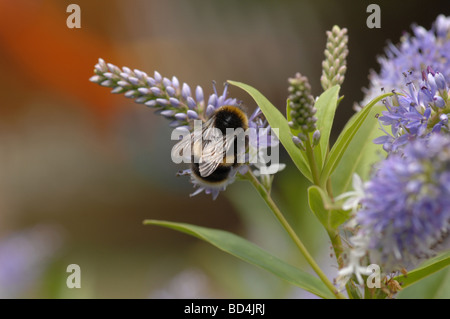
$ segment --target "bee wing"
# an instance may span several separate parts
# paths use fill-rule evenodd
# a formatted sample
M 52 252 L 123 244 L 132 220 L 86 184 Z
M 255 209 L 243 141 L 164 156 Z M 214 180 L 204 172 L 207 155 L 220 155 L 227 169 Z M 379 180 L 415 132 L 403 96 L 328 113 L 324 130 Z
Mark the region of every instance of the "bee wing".
M 223 160 L 223 152 L 218 152 L 214 150 L 215 147 L 209 143 L 208 147 L 203 149 L 202 161 L 199 164 L 199 168 L 200 174 L 202 177 L 206 177 L 212 174 L 217 168 Z
M 212 127 L 212 125 L 206 125 L 203 134 L 204 139 L 202 147 L 202 152 L 201 159 L 199 165 L 199 169 L 201 177 L 206 177 L 212 174 L 223 161 L 224 156 L 226 152 L 224 145 L 224 139 L 222 134 L 220 130 L 216 128 Z
M 186 136 L 173 147 L 172 153 L 178 155 L 183 153 L 183 162 L 189 162 L 194 161 L 199 163 L 199 172 L 202 177 L 206 177 L 212 174 L 217 168 L 226 158 L 227 154 L 235 139 L 234 135 L 223 135 L 220 129 L 214 127 L 214 118 L 212 118 L 203 124 L 202 132 L 193 132 L 189 135 Z M 236 154 L 233 153 L 232 161 L 234 162 Z M 191 150 L 192 151 L 193 159 L 191 156 Z
M 235 135 L 233 134 L 222 137 L 222 133 L 217 136 L 212 140 L 205 142 L 202 153 L 202 161 L 199 166 L 201 176 L 206 177 L 213 173 L 222 162 L 226 161 L 229 165 L 229 163 L 233 163 L 241 158 L 243 150 L 238 149 L 236 153 L 235 148 Z M 229 152 L 233 146 L 232 154 Z

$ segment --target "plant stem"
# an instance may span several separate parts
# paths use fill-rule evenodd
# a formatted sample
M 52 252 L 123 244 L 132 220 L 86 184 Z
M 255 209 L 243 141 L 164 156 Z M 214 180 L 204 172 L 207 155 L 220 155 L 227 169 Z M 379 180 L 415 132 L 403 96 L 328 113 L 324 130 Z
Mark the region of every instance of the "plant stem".
M 326 185 L 320 185 L 320 177 L 317 165 L 314 157 L 314 153 L 309 137 L 305 143 L 306 152 L 309 163 L 311 168 L 313 179 L 314 184 L 319 187 L 325 190 L 330 198 L 333 199 L 331 183 L 331 179 L 329 177 L 327 180 Z M 343 267 L 341 255 L 343 250 L 342 247 L 342 243 L 339 234 L 334 231 L 330 232 L 327 228 L 327 232 L 331 241 L 336 257 L 338 264 L 339 268 Z M 329 146 L 326 147 L 329 148 Z
M 343 262 L 342 257 L 341 255 L 343 251 L 342 246 L 342 242 L 338 232 L 336 231 L 331 231 L 327 229 L 327 232 L 331 242 L 335 254 L 339 269 L 343 268 Z
M 313 148 L 312 148 L 309 136 L 308 135 L 308 139 L 305 142 L 306 153 L 311 171 L 313 180 L 313 183 L 318 186 L 321 187 L 320 182 L 320 176 L 318 168 L 315 160 Z
M 264 187 L 254 175 L 250 170 L 245 175 L 246 179 L 250 181 L 259 193 L 276 217 L 298 248 L 309 264 L 331 292 L 339 299 L 345 299 L 345 296 L 338 292 L 332 283 L 326 276 L 306 248 L 289 223 L 285 218 L 282 213 L 278 207 L 274 202 L 270 195 Z
M 326 190 L 328 194 L 328 195 L 333 202 L 334 200 L 334 198 L 332 190 L 331 178 L 328 178 L 326 185 Z

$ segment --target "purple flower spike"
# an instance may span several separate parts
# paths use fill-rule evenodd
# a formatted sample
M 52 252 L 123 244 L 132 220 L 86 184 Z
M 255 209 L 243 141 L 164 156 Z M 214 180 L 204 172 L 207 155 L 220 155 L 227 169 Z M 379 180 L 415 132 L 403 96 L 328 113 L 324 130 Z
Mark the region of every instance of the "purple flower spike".
M 402 94 L 393 98 L 384 100 L 388 111 L 383 111 L 379 120 L 383 125 L 391 127 L 392 135 L 388 133 L 382 128 L 386 135 L 385 138 L 377 138 L 374 143 L 379 144 L 383 144 L 383 149 L 389 152 L 394 152 L 398 150 L 409 141 L 414 140 L 419 137 L 425 137 L 438 132 L 448 132 L 448 121 L 442 121 L 440 116 L 448 117 L 447 115 L 450 111 L 450 101 L 448 97 L 447 91 L 438 89 L 442 87 L 448 87 L 447 83 L 441 83 L 446 79 L 437 71 L 435 72 L 432 68 L 428 68 L 422 75 L 421 86 L 420 90 L 416 91 L 414 83 L 418 79 L 414 79 L 409 75 L 406 77 L 408 90 L 402 90 Z
M 152 79 L 145 72 L 125 67 L 121 69 L 100 59 L 94 69 L 95 75 L 91 77 L 89 81 L 111 88 L 113 93 L 122 93 L 129 98 L 134 98 L 136 103 L 143 103 L 148 106 L 156 109 L 155 113 L 164 117 L 170 121 L 169 126 L 178 131 L 187 131 L 191 133 L 194 127 L 194 121 L 199 120 L 205 123 L 222 106 L 240 106 L 238 99 L 228 97 L 228 84 L 224 85 L 223 92 L 219 95 L 214 82 L 213 87 L 214 93 L 209 96 L 207 107 L 205 107 L 205 97 L 201 86 L 196 86 L 193 97 L 189 84 L 183 83 L 180 89 L 180 83 L 176 77 L 167 78 L 155 71 Z M 266 148 L 279 142 L 270 133 L 270 128 L 267 122 L 261 119 L 259 108 L 253 115 L 249 117 L 247 125 L 251 128 L 262 129 L 256 140 L 249 143 L 244 158 L 249 160 L 251 148 L 256 148 L 255 152 L 259 152 L 261 148 Z M 197 189 L 192 196 L 202 192 L 213 195 L 213 199 L 230 184 L 234 181 L 238 169 L 233 168 L 223 183 L 216 184 L 212 183 L 207 184 L 195 176 L 190 169 L 184 171 L 184 175 L 190 175 L 194 185 Z M 239 168 L 260 164 L 248 160 Z
M 408 144 L 404 149 L 403 154 L 393 154 L 379 164 L 378 169 L 370 181 L 365 185 L 365 196 L 360 202 L 362 206 L 356 216 L 356 221 L 360 226 L 358 234 L 368 239 L 368 249 L 371 255 L 371 262 L 377 263 L 384 266 L 386 271 L 390 271 L 403 267 L 412 266 L 417 260 L 435 254 L 434 247 L 449 235 L 450 226 L 450 135 L 433 134 L 428 138 L 420 138 Z
M 365 90 L 365 98 L 360 104 L 354 107 L 358 110 L 364 106 L 374 98 L 380 95 L 383 91 L 388 92 L 400 88 L 403 84 L 404 75 L 410 74 L 414 85 L 420 88 L 421 74 L 424 66 L 429 66 L 426 71 L 434 77 L 435 84 L 439 90 L 444 90 L 445 79 L 450 79 L 450 18 L 440 14 L 435 21 L 432 28 L 428 30 L 420 26 L 413 25 L 411 34 L 405 34 L 397 45 L 389 44 L 385 51 L 385 55 L 378 58 L 380 69 L 380 73 L 371 72 L 370 77 L 371 82 L 369 88 Z M 434 83 L 430 83 L 433 88 Z

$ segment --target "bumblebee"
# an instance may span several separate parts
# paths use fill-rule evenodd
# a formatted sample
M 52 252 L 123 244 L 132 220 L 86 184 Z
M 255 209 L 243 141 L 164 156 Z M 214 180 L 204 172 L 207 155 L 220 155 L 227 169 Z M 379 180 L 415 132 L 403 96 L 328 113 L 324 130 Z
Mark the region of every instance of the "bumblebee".
M 234 132 L 245 132 L 248 128 L 248 118 L 245 112 L 237 106 L 226 105 L 218 108 L 202 126 L 201 132 L 193 132 L 175 145 L 174 151 L 178 154 L 189 147 L 191 151 L 191 176 L 199 183 L 205 186 L 214 187 L 221 187 L 226 184 L 231 176 L 235 176 L 231 172 L 242 164 L 241 156 L 244 154 L 249 140 L 245 137 L 244 144 L 238 142 L 238 136 Z

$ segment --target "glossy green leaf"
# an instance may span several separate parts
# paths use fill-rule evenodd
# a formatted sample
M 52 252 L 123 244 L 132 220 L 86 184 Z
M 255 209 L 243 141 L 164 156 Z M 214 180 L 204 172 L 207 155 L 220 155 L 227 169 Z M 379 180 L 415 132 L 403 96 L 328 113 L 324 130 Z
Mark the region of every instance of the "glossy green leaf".
M 413 270 L 407 273 L 407 275 L 401 275 L 394 278 L 396 280 L 401 283 L 403 288 L 410 286 L 418 282 L 422 279 L 450 265 L 450 251 L 439 255 L 423 263 L 420 267 Z
M 317 116 L 317 129 L 321 132 L 321 137 L 319 145 L 315 149 L 315 156 L 319 169 L 321 170 L 323 166 L 323 162 L 326 158 L 327 152 L 329 145 L 330 136 L 338 101 L 340 86 L 336 85 L 328 89 L 320 95 L 315 104 L 315 108 L 317 109 L 316 118 Z
M 323 298 L 334 298 L 334 296 L 320 279 L 302 270 L 290 265 L 250 242 L 232 233 L 221 230 L 207 228 L 189 224 L 155 220 L 145 220 L 144 225 L 156 225 L 169 228 L 194 236 L 207 242 L 222 250 L 247 262 L 260 267 L 289 282 L 314 294 Z
M 308 188 L 308 199 L 310 208 L 327 230 L 334 230 L 348 219 L 351 211 L 345 211 L 334 205 L 329 198 L 325 192 L 320 188 L 316 186 L 312 186 Z
M 450 299 L 450 267 L 446 267 L 448 268 L 443 269 L 424 278 L 415 284 L 411 286 L 409 286 L 402 290 L 396 295 L 396 299 Z
M 354 173 L 358 173 L 362 180 L 367 180 L 371 168 L 374 163 L 382 159 L 383 152 L 381 145 L 374 144 L 372 141 L 377 137 L 384 134 L 379 128 L 379 124 L 376 115 L 385 110 L 385 105 L 375 105 L 371 110 L 359 129 L 357 134 L 353 138 L 342 156 L 342 158 L 331 176 L 333 193 L 337 195 L 347 191 L 351 188 L 352 177 Z
M 228 81 L 229 83 L 242 89 L 248 93 L 253 98 L 264 114 L 271 128 L 277 128 L 278 132 L 277 136 L 294 163 L 304 176 L 311 181 L 312 177 L 309 167 L 304 157 L 301 153 L 300 149 L 296 146 L 292 140 L 292 135 L 286 118 L 282 114 L 267 98 L 254 88 L 246 84 L 233 81 Z
M 334 171 L 339 164 L 348 147 L 355 136 L 367 118 L 371 111 L 373 106 L 379 101 L 389 96 L 393 95 L 393 93 L 387 93 L 380 96 L 373 100 L 368 104 L 359 112 L 355 116 L 350 119 L 348 124 L 344 128 L 330 152 L 320 177 L 321 182 L 322 186 L 328 178 Z

